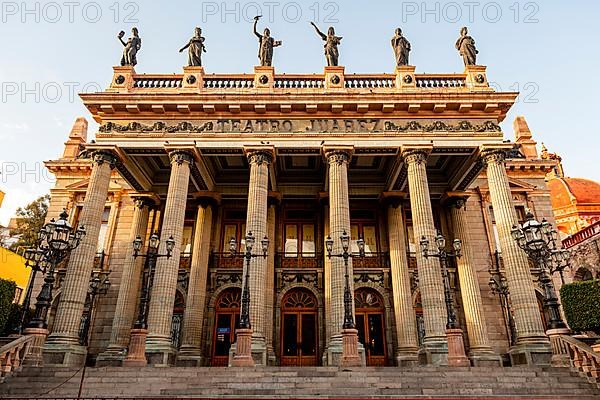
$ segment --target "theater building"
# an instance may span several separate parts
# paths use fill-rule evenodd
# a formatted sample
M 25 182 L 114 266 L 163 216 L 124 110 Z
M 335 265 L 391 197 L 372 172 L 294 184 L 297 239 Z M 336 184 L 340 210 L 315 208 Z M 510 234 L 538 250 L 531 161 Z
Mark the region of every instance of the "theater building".
M 499 127 L 519 94 L 495 92 L 489 85 L 485 67 L 469 66 L 462 74 L 415 74 L 415 67 L 401 67 L 391 74 L 346 74 L 343 67 L 327 67 L 323 74 L 277 74 L 272 67 L 256 67 L 253 74 L 205 74 L 201 67 L 185 67 L 183 74 L 138 75 L 132 67 L 116 67 L 109 89 L 80 97 L 100 128 L 90 140 L 85 119 L 78 119 L 66 142 L 63 157 L 45 163 L 56 178 L 48 217 L 56 216 L 66 207 L 72 225 L 85 225 L 88 234 L 59 272 L 43 356 L 47 363 L 75 365 L 90 357 L 99 365 L 119 365 L 127 355 L 132 327 L 137 317 L 142 283 L 149 266 L 143 257 L 134 258 L 132 242 L 140 235 L 145 247 L 152 232 L 159 232 L 161 253 L 169 236 L 175 240 L 173 255 L 158 259 L 150 294 L 146 351 L 150 365 L 227 366 L 230 360 L 240 308 L 245 260 L 230 255 L 230 241 L 243 251 L 246 233 L 270 239 L 266 258 L 254 257 L 249 265 L 250 315 L 253 330 L 252 351 L 256 364 L 289 366 L 338 365 L 344 312 L 344 261 L 326 256 L 325 239 L 332 236 L 335 254 L 341 252 L 340 236 L 346 231 L 351 237 L 350 250 L 358 255 L 357 239 L 365 239 L 365 255 L 349 260 L 355 319 L 365 365 L 390 366 L 418 363 L 445 364 L 447 352 L 444 288 L 439 259 L 423 257 L 419 244 L 423 235 L 433 244 L 438 229 L 448 240 L 461 239 L 463 247 L 461 258 L 450 259 L 450 283 L 467 354 L 473 364 L 548 364 L 551 352 L 539 303 L 540 291 L 530 271 L 528 259 L 509 234 L 530 208 L 538 219 L 554 220 L 545 178 L 557 161 L 539 158 L 531 133 L 516 124 L 514 142 Z M 500 300 L 489 288 L 490 270 L 499 267 L 509 285 L 515 330 L 512 340 Z M 88 290 L 90 275 L 97 269 L 110 270 L 110 291 L 90 304 Z M 80 339 L 81 321 L 89 316 L 92 327 L 86 340 Z

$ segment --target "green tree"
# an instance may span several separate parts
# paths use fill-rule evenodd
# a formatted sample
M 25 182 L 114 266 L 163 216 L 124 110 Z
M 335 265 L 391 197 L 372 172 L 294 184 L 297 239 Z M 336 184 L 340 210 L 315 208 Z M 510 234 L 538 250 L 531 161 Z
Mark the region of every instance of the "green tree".
M 16 251 L 21 248 L 36 247 L 39 232 L 44 225 L 48 210 L 50 195 L 46 195 L 40 197 L 28 205 L 24 208 L 18 208 L 16 214 L 17 222 L 17 226 L 11 233 L 11 235 L 19 235 L 21 236 L 17 242 L 11 247 L 11 250 Z

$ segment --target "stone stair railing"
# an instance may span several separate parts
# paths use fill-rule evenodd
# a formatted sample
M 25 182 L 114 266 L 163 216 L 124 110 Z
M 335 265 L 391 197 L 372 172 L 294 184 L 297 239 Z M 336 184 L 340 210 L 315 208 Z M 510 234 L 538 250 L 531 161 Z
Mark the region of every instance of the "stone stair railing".
M 569 336 L 561 335 L 557 339 L 561 346 L 567 349 L 568 351 L 571 362 L 571 367 L 577 371 L 581 376 L 587 378 L 589 382 L 598 385 L 600 388 L 600 353 L 595 352 L 593 348 Z
M 23 361 L 30 351 L 32 342 L 34 338 L 33 336 L 22 336 L 0 348 L 0 382 L 2 382 L 6 376 L 9 376 L 13 373 L 20 370 Z

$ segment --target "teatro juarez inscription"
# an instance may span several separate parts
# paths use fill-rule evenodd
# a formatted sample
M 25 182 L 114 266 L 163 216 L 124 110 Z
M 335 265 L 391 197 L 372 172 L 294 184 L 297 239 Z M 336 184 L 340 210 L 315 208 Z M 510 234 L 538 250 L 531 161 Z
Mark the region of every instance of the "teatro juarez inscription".
M 500 127 L 494 121 L 480 121 L 476 122 L 466 121 L 412 121 L 392 119 L 308 119 L 304 120 L 280 119 L 221 119 L 217 120 L 206 120 L 194 122 L 180 122 L 176 124 L 168 124 L 164 122 L 156 122 L 152 124 L 145 124 L 138 122 L 133 122 L 123 125 L 111 122 L 102 125 L 99 129 L 101 133 L 121 132 L 126 133 L 341 133 L 414 132 L 501 132 Z

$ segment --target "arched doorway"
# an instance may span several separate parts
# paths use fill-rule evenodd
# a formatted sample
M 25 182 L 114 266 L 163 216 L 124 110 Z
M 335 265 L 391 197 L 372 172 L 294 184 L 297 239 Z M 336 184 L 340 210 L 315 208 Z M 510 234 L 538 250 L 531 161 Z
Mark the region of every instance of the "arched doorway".
M 215 322 L 214 325 L 211 366 L 228 366 L 229 352 L 232 343 L 235 342 L 235 331 L 239 321 L 241 298 L 241 289 L 237 288 L 231 288 L 224 291 L 219 297 L 216 304 Z
M 305 289 L 293 289 L 285 295 L 282 301 L 281 312 L 282 329 L 281 330 L 281 366 L 313 366 L 317 365 L 318 346 L 318 338 L 317 311 L 318 307 L 317 300 L 311 292 Z
M 356 327 L 358 331 L 359 340 L 365 348 L 366 354 L 366 362 L 368 366 L 386 366 L 387 356 L 385 334 L 385 321 L 384 317 L 385 309 L 383 299 L 375 290 L 367 288 L 361 288 L 355 291 L 354 297 L 355 299 Z
M 185 307 L 185 298 L 184 293 L 177 289 L 176 293 L 172 317 L 171 332 L 171 342 L 175 348 L 179 348 L 181 343 L 181 335 L 182 331 L 183 319 Z

